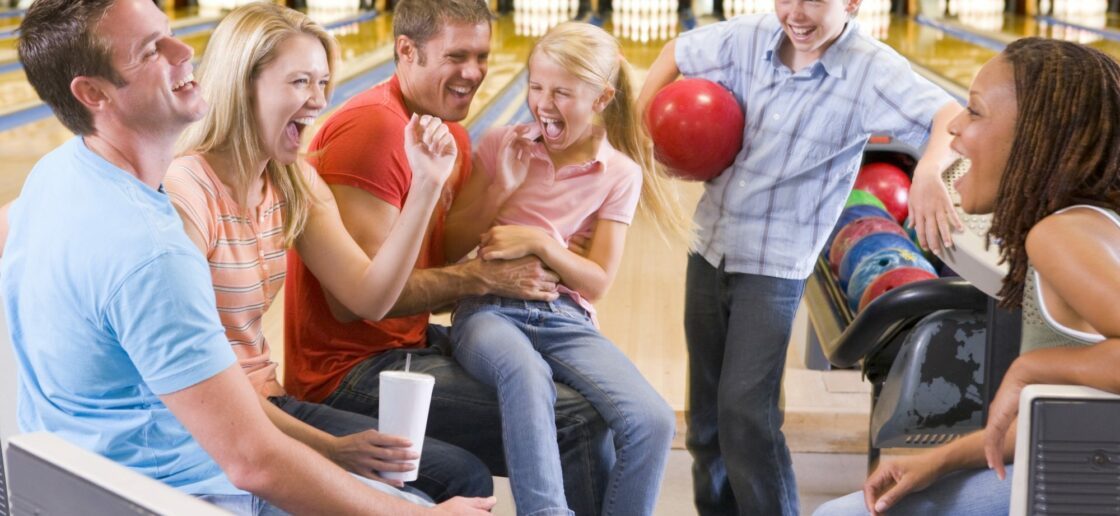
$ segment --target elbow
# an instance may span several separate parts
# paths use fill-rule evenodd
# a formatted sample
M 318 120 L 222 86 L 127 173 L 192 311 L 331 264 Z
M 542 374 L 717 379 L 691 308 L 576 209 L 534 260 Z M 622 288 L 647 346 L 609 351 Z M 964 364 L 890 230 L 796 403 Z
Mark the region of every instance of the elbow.
M 268 446 L 259 442 L 239 447 L 237 454 L 222 465 L 222 469 L 232 484 L 239 489 L 267 499 L 271 494 L 270 489 L 276 485 L 277 468 L 271 466 L 275 452 Z

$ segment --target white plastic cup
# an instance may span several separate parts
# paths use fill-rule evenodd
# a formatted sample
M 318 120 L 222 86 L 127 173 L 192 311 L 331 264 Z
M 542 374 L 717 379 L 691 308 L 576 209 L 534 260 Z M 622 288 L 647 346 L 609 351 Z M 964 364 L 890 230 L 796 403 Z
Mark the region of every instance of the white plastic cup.
M 402 371 L 382 371 L 379 377 L 380 386 L 379 401 L 379 432 L 386 434 L 403 437 L 409 440 L 412 444 L 408 449 L 419 455 L 422 450 L 434 381 L 434 377 L 428 374 Z M 380 476 L 390 480 L 413 481 L 418 477 L 419 459 L 404 461 L 413 464 L 413 469 L 403 472 L 381 472 Z

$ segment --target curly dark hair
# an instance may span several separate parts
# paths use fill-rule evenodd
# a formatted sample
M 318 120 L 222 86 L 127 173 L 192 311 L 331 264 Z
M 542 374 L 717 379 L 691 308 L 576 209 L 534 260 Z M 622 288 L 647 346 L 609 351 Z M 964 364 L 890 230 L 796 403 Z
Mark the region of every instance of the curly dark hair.
M 1001 307 L 1021 306 L 1028 263 L 1025 246 L 1028 231 L 1043 218 L 1063 208 L 1077 204 L 1089 204 L 1115 210 L 1120 206 L 1120 66 L 1114 59 L 1100 51 L 1080 44 L 1031 36 L 1012 42 L 1001 55 L 1013 68 L 1018 111 L 1013 144 L 1000 186 L 989 239 L 999 239 L 1001 257 L 1011 268 L 1000 291 Z

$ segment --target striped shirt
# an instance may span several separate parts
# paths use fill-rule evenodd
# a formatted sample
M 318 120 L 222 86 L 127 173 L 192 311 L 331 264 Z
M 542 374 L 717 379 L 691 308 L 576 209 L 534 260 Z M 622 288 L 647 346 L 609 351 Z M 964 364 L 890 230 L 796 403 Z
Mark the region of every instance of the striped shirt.
M 885 134 L 918 148 L 926 143 L 935 113 L 953 99 L 944 91 L 913 72 L 905 59 L 887 46 L 861 33 L 854 19 L 818 61 L 796 73 L 780 61 L 778 51 L 785 37 L 776 15 L 770 14 L 739 17 L 684 33 L 678 38 L 675 57 L 683 75 L 708 79 L 730 90 L 747 113 L 742 148 L 732 166 L 707 184 L 695 215 L 700 234 L 692 249 L 716 267 L 723 260 L 727 271 L 794 279 L 807 278 L 851 190 L 866 142 L 871 134 Z
M 270 349 L 263 332 L 262 318 L 283 284 L 286 272 L 286 250 L 283 246 L 283 200 L 266 180 L 262 202 L 253 210 L 243 210 L 206 161 L 199 156 L 184 156 L 175 160 L 164 180 L 164 186 L 178 210 L 203 238 L 221 322 L 242 368 L 257 391 L 264 396 L 283 396 L 284 391 L 276 376 L 277 364 L 270 359 Z

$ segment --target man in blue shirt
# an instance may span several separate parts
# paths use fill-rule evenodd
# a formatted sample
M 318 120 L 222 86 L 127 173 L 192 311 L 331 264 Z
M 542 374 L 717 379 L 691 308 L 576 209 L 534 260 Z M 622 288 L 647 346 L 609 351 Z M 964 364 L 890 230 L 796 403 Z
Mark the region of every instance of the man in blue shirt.
M 19 51 L 28 79 L 64 124 L 78 135 L 38 161 L 10 213 L 10 226 L 0 270 L 0 284 L 19 367 L 19 423 L 23 431 L 49 431 L 169 485 L 243 513 L 276 511 L 337 513 L 410 514 L 422 512 L 485 514 L 493 499 L 454 499 L 431 510 L 409 503 L 383 483 L 370 488 L 307 447 L 284 435 L 268 420 L 245 375 L 240 371 L 218 318 L 207 263 L 183 232 L 181 221 L 160 186 L 180 132 L 207 109 L 192 78 L 191 48 L 171 37 L 166 16 L 149 0 L 39 0 L 29 9 L 22 24 Z
M 695 216 L 700 234 L 691 249 L 686 282 L 685 329 L 690 361 L 690 388 L 687 444 L 695 462 L 693 470 L 695 503 L 701 514 L 797 514 L 799 507 L 789 451 L 781 432 L 782 416 L 778 404 L 784 361 L 793 319 L 807 279 L 852 187 L 870 133 L 889 134 L 914 147 L 929 146 L 916 170 L 910 203 L 921 237 L 935 249 L 948 242 L 949 226 L 956 216 L 938 172 L 949 156 L 947 124 L 961 108 L 945 92 L 915 74 L 896 51 L 860 33 L 853 17 L 861 0 L 776 0 L 774 14 L 746 16 L 690 31 L 667 45 L 651 69 L 638 103 L 644 109 L 658 90 L 681 74 L 712 80 L 729 89 L 746 109 L 743 147 L 732 166 L 707 184 Z

